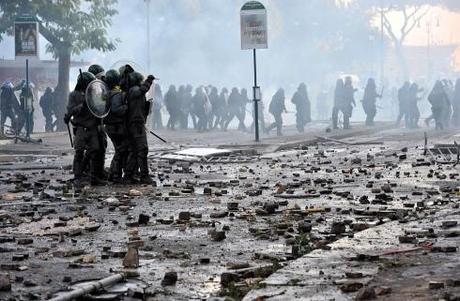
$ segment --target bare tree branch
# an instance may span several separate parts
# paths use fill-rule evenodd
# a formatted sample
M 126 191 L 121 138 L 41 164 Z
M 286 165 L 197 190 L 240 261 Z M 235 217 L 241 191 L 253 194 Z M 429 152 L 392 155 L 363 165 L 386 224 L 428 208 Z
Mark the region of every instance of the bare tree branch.
M 387 14 L 383 14 L 383 24 L 387 32 L 394 43 L 397 43 L 398 41 L 398 39 L 395 34 L 392 27 L 391 23 L 386 15 Z
M 410 33 L 424 16 L 429 12 L 430 8 L 428 7 L 427 9 L 422 12 L 419 16 L 413 18 L 412 24 L 407 28 L 406 32 L 407 32 L 406 36 Z

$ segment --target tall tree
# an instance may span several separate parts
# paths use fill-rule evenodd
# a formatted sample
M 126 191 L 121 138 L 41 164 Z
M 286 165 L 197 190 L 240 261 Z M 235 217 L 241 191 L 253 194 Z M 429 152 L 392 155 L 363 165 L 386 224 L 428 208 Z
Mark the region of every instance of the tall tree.
M 355 0 L 363 9 L 367 9 L 382 18 L 384 31 L 391 41 L 394 47 L 397 58 L 398 58 L 402 76 L 405 80 L 409 78 L 409 71 L 404 51 L 406 39 L 420 23 L 420 21 L 429 11 L 431 7 L 442 5 L 451 8 L 453 1 L 451 0 L 358 0 L 360 1 Z
M 12 35 L 14 21 L 16 17 L 24 13 L 30 14 L 38 19 L 40 32 L 45 39 L 50 43 L 47 47 L 47 51 L 52 53 L 54 57 L 58 59 L 58 83 L 56 89 L 56 113 L 58 130 L 63 130 L 65 126 L 63 122 L 69 89 L 69 73 L 72 54 L 79 54 L 86 49 L 94 49 L 105 52 L 114 50 L 117 40 L 112 40 L 107 37 L 107 29 L 111 24 L 111 19 L 118 11 L 114 8 L 118 0 L 94 0 L 90 1 L 74 0 L 0 0 L 0 42 L 4 34 Z

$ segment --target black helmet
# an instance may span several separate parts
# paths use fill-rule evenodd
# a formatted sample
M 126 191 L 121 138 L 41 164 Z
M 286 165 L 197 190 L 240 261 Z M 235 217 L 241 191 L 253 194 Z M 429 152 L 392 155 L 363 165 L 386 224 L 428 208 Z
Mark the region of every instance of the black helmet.
M 134 72 L 134 70 L 131 65 L 127 64 L 125 65 L 124 65 L 119 68 L 119 72 L 121 75 L 128 74 Z
M 119 73 L 117 70 L 111 69 L 112 70 L 108 70 L 105 75 L 105 81 L 109 88 L 112 88 L 120 84 L 120 82 L 121 78 Z
M 91 73 L 89 72 L 83 72 L 78 76 L 76 90 L 78 90 L 85 91 L 90 82 L 91 82 L 97 78 Z
M 92 73 L 92 74 L 98 78 L 102 77 L 104 75 L 104 71 L 105 71 L 103 67 L 97 64 L 93 64 L 88 68 L 88 72 Z
M 144 78 L 143 75 L 138 72 L 135 71 L 129 74 L 129 83 L 131 87 L 136 85 L 140 85 L 142 82 Z

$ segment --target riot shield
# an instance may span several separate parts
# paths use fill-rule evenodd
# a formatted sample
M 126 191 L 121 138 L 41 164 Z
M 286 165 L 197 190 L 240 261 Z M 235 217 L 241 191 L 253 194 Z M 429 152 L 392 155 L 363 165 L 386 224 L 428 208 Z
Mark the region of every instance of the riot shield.
M 107 103 L 108 99 L 108 89 L 106 85 L 102 80 L 96 79 L 91 82 L 88 86 L 86 90 L 85 96 L 87 105 L 91 113 L 95 116 L 99 118 L 103 118 L 109 114 L 110 108 Z

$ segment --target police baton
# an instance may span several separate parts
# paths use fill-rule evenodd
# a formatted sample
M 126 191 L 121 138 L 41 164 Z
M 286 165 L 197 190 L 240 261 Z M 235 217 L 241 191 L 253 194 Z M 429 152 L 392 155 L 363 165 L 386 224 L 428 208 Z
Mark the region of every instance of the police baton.
M 145 126 L 145 130 L 160 140 L 165 143 L 169 143 L 168 142 L 158 135 L 154 133 L 154 132 L 150 130 L 146 127 Z
M 67 122 L 66 126 L 67 124 L 68 136 L 69 134 L 70 143 L 72 148 L 74 147 L 73 145 L 73 141 L 70 128 L 69 124 Z

